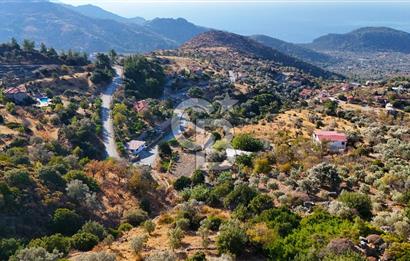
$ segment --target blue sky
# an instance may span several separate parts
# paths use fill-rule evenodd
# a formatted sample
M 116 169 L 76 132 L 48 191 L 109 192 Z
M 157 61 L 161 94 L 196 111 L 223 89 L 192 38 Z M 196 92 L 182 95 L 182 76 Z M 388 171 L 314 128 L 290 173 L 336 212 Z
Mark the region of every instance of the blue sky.
M 344 33 L 365 26 L 387 26 L 406 31 L 410 31 L 410 1 L 352 1 L 348 0 L 342 1 L 307 0 L 283 1 L 277 1 L 261 0 L 257 1 L 245 0 L 157 0 L 153 1 L 145 0 L 62 0 L 62 2 L 77 5 L 90 3 L 126 17 L 141 16 L 148 19 L 159 17 L 183 17 L 199 25 L 230 31 L 246 35 L 255 34 L 265 34 L 294 42 L 308 42 L 326 33 Z

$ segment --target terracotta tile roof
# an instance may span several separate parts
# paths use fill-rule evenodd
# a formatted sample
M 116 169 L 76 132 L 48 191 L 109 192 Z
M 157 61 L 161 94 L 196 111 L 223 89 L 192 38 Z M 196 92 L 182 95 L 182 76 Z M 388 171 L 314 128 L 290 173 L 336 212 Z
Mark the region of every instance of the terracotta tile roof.
M 25 93 L 27 92 L 27 89 L 23 86 L 17 86 L 19 87 L 14 87 L 6 89 L 4 92 L 6 94 L 10 94 Z
M 336 142 L 334 141 L 346 142 L 347 140 L 347 135 L 343 133 L 341 133 L 334 131 L 315 131 L 314 133 L 318 138 L 321 141 L 331 141 Z
M 302 90 L 299 94 L 300 96 L 305 97 L 312 95 L 313 91 L 314 90 L 306 89 L 306 88 Z
M 147 101 L 145 100 L 141 100 L 134 103 L 134 109 L 138 112 L 144 111 L 144 110 L 148 109 L 149 105 Z

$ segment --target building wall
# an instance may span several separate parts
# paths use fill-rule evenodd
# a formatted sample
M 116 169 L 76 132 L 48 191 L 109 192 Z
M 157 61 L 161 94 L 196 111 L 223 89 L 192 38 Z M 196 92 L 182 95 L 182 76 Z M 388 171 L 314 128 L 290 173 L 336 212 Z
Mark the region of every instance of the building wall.
M 327 141 L 328 147 L 328 149 L 333 152 L 337 152 L 346 150 L 346 142 L 334 141 L 329 141 L 328 143 Z M 319 143 L 317 144 L 322 144 L 322 143 L 319 139 L 315 134 L 313 134 L 313 138 L 314 142 Z
M 136 150 L 130 150 L 131 152 L 132 153 L 136 155 L 143 151 L 146 147 L 147 146 L 142 146 L 140 147 Z

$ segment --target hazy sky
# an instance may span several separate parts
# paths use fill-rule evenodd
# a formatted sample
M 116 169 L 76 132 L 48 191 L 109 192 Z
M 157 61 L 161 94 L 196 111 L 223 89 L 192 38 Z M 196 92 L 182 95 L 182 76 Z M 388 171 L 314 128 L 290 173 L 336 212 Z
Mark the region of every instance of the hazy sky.
M 266 34 L 286 40 L 296 42 L 307 42 L 326 33 L 341 33 L 350 31 L 363 26 L 387 26 L 403 30 L 410 31 L 410 0 L 406 1 L 355 1 L 347 0 L 343 1 L 305 0 L 286 1 L 258 0 L 254 1 L 249 0 L 138 0 L 59 0 L 65 3 L 77 5 L 90 3 L 126 17 L 142 16 L 147 19 L 158 17 L 183 17 L 199 25 L 225 30 L 247 35 L 254 34 Z

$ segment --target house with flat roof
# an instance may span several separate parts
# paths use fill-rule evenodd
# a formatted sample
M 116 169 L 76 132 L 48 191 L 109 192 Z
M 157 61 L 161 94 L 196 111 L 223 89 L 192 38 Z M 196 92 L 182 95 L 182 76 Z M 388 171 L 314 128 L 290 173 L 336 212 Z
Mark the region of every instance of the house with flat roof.
M 346 150 L 347 142 L 347 135 L 343 133 L 341 133 L 334 131 L 324 131 L 318 130 L 313 133 L 312 137 L 314 141 L 315 142 L 319 144 L 327 144 L 328 148 L 331 152 L 341 152 Z
M 146 143 L 145 141 L 137 140 L 131 140 L 131 141 L 127 143 L 127 148 L 129 152 L 135 155 L 136 155 L 143 151 L 146 147 Z

